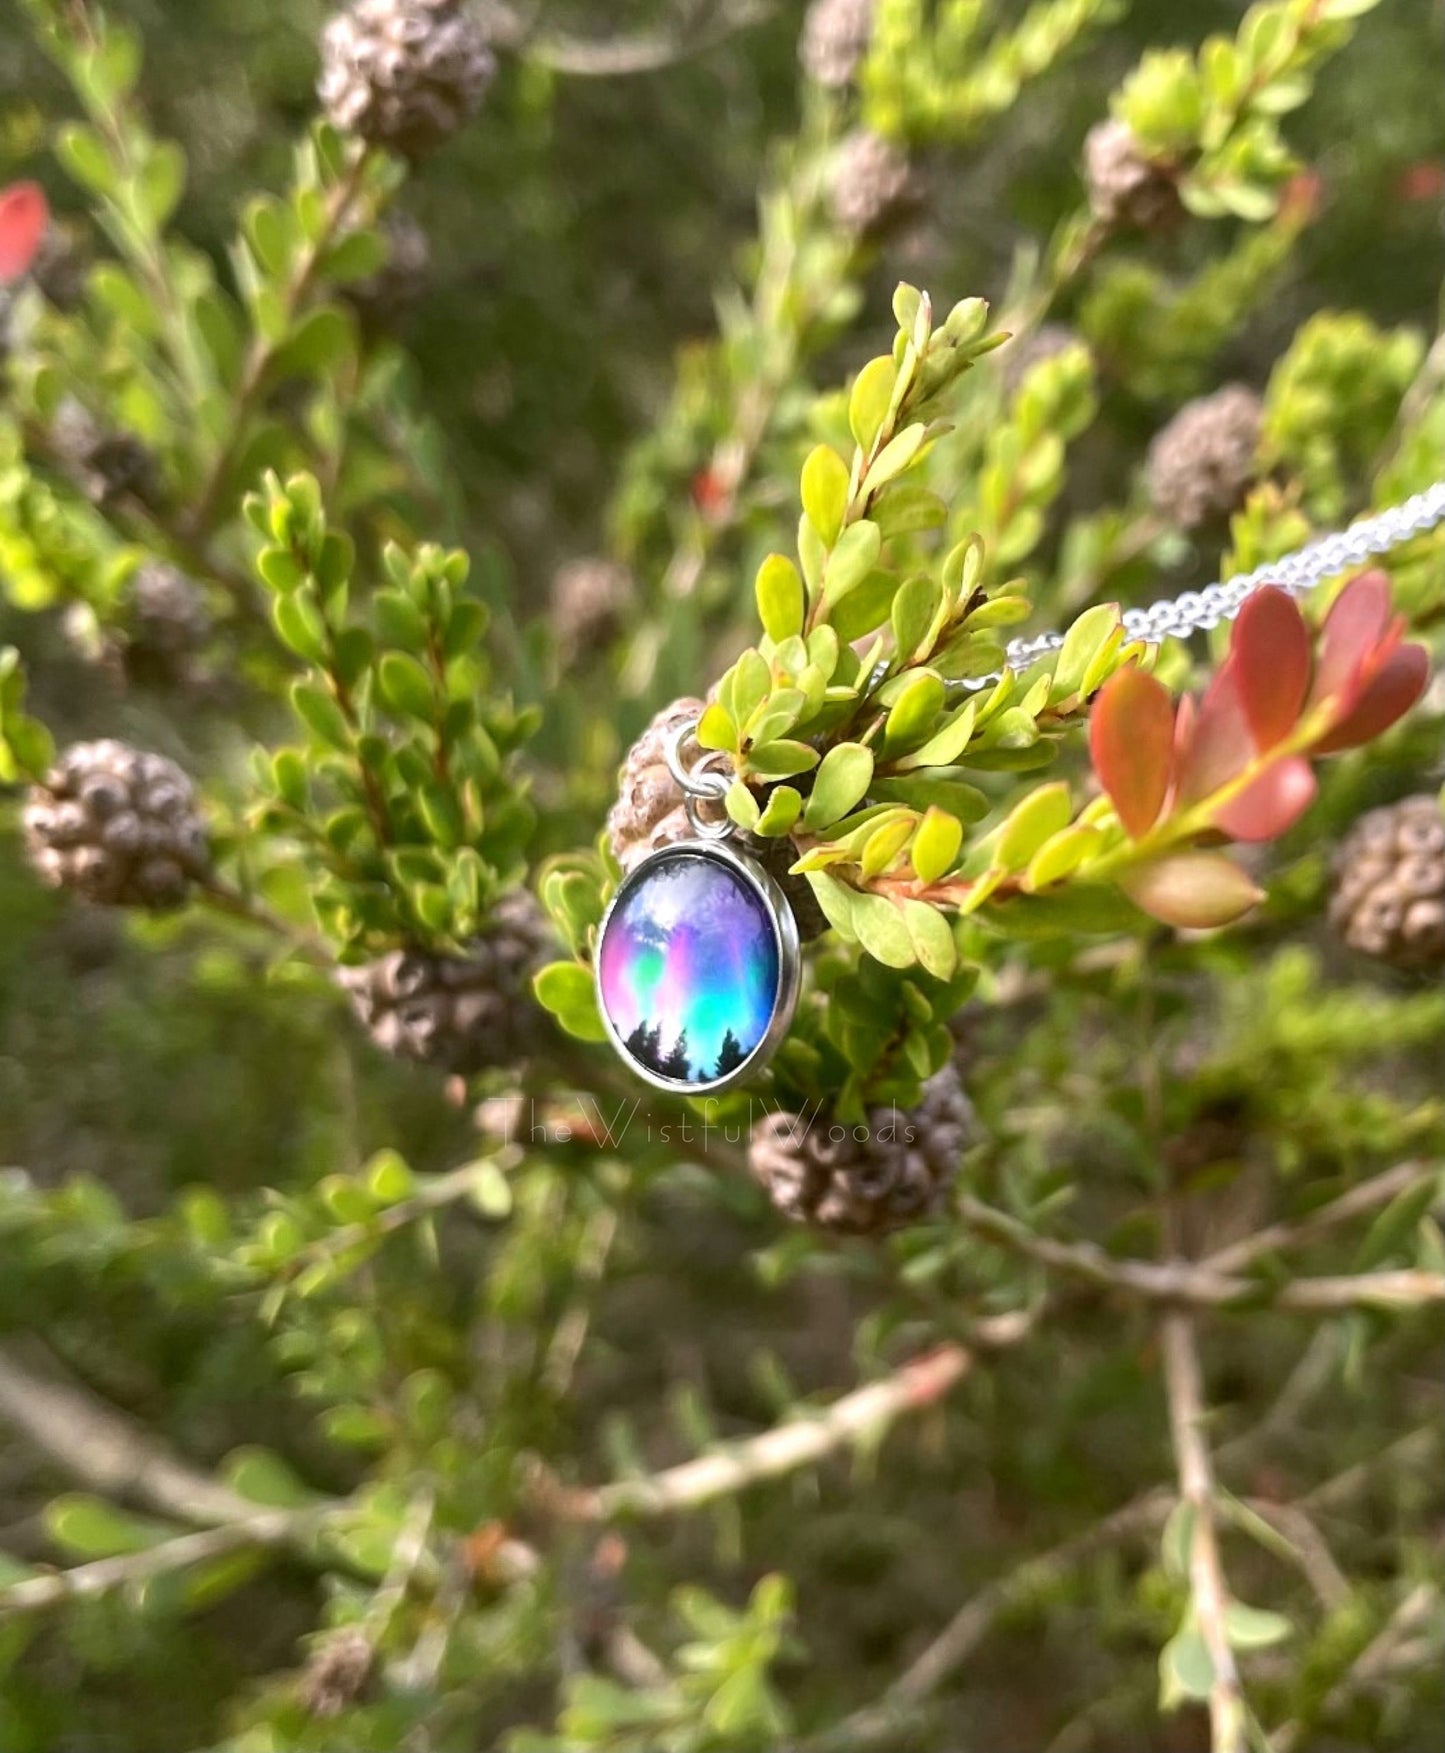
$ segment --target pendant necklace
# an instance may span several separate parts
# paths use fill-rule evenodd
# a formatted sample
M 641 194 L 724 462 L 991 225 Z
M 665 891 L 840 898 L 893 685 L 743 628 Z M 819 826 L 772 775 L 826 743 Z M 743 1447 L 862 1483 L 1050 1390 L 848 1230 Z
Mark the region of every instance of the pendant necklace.
M 654 1087 L 685 1095 L 719 1094 L 762 1070 L 786 1034 L 796 1006 L 801 978 L 800 934 L 791 907 L 774 877 L 734 844 L 739 832 L 732 820 L 705 817 L 702 805 L 723 800 L 732 779 L 727 756 L 714 750 L 685 765 L 682 752 L 695 733 L 695 721 L 684 722 L 668 740 L 665 764 L 682 793 L 693 837 L 649 852 L 620 883 L 601 922 L 595 955 L 599 1011 L 609 1041 L 628 1068 Z M 1126 637 L 1152 644 L 1210 629 L 1235 616 L 1252 593 L 1267 584 L 1298 595 L 1445 522 L 1444 480 L 1400 504 L 1245 574 L 1122 614 Z M 1063 646 L 1064 635 L 1053 632 L 1013 640 L 1006 649 L 1006 667 L 1018 671 Z M 1002 671 L 948 684 L 955 695 L 994 686 Z

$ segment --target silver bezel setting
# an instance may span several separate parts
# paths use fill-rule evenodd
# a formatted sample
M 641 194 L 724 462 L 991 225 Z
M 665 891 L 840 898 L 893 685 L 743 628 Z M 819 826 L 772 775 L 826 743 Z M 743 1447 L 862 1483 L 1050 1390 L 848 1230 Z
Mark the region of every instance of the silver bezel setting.
M 594 976 L 599 1013 L 608 1041 L 631 1073 L 652 1087 L 680 1096 L 718 1095 L 737 1086 L 767 1065 L 787 1032 L 795 1012 L 801 981 L 801 958 L 797 926 L 790 906 L 780 886 L 759 864 L 721 840 L 686 840 L 656 849 L 643 857 L 618 885 L 603 916 L 596 941 Z M 639 1064 L 619 1036 L 608 1013 L 601 982 L 601 948 L 615 909 L 658 864 L 685 856 L 721 864 L 750 885 L 763 904 L 773 930 L 778 962 L 778 982 L 773 1013 L 767 1031 L 746 1059 L 724 1076 L 703 1082 L 687 1082 L 662 1077 Z

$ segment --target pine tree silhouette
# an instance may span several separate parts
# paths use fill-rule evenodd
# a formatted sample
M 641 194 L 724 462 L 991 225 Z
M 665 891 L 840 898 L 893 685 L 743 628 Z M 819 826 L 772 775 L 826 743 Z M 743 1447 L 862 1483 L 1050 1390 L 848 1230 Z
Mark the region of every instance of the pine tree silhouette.
M 721 1045 L 714 1075 L 721 1078 L 742 1064 L 747 1056 L 733 1032 L 729 1029 L 726 1033 Z
M 658 1069 L 661 1075 L 679 1081 L 690 1081 L 692 1074 L 687 1052 L 687 1036 L 684 1030 Z
M 649 1026 L 641 1020 L 626 1040 L 627 1049 L 637 1061 L 652 1071 L 664 1074 L 661 1052 L 661 1025 Z

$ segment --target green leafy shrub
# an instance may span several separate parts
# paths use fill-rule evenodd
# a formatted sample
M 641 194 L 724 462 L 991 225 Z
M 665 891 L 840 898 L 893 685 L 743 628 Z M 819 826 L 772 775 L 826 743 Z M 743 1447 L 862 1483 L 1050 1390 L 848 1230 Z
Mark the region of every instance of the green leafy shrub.
M 1174 1746 L 1171 1712 L 1211 1748 L 1419 1747 L 1439 1717 L 1440 1195 L 1445 843 L 1437 786 L 1443 531 L 1295 597 L 1270 587 L 1196 643 L 1145 644 L 1124 611 L 1258 565 L 1445 476 L 1445 380 L 1424 277 L 1368 268 L 1429 226 L 1403 199 L 1441 150 L 1422 103 L 1312 172 L 1325 130 L 1431 54 L 1428 20 L 1360 0 L 1265 0 L 1193 51 L 1114 4 L 816 0 L 803 31 L 729 7 L 605 43 L 497 9 L 482 27 L 448 0 L 360 0 L 325 36 L 324 108 L 289 154 L 208 179 L 223 128 L 164 137 L 133 30 L 87 6 L 23 0 L 34 104 L 0 144 L 18 179 L 0 192 L 0 776 L 0 1156 L 0 1490 L 0 1742 L 9 1747 L 676 1749 Z M 604 820 L 638 730 L 676 694 L 698 699 L 698 757 L 728 775 L 717 810 L 817 913 L 795 1022 L 769 1068 L 721 1099 L 647 1098 L 604 1045 L 592 974 L 600 920 L 639 834 L 681 814 L 681 794 L 653 759 L 637 821 Z M 692 155 L 657 187 L 657 240 L 577 204 L 578 166 L 604 177 L 669 119 L 720 185 L 760 179 L 756 237 L 688 208 Z M 633 258 L 668 288 L 636 323 L 564 288 Z M 426 285 L 476 229 L 490 166 L 495 287 Z M 746 143 L 713 124 L 710 68 L 757 86 Z M 426 256 L 402 245 L 411 201 L 447 216 Z M 565 603 L 543 587 L 563 554 L 600 550 Z M 715 340 L 682 283 L 718 275 Z M 202 8 L 157 53 L 208 53 Z M 671 390 L 627 382 L 678 340 Z M 296 97 L 289 46 L 256 70 Z M 411 276 L 416 348 L 394 331 Z

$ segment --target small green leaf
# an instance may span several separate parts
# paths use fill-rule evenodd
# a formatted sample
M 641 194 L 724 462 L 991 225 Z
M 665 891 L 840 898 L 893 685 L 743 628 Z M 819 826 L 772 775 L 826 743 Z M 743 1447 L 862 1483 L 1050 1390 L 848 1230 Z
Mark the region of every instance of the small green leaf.
M 1039 788 L 1024 798 L 1010 814 L 1000 830 L 993 862 L 997 867 L 1007 871 L 1021 870 L 1045 842 L 1068 826 L 1071 814 L 1071 801 L 1068 784 L 1057 782 Z
M 234 1491 L 260 1505 L 278 1508 L 301 1508 L 314 1501 L 316 1495 L 307 1488 L 281 1456 L 264 1447 L 249 1445 L 233 1451 L 225 1457 L 220 1469 L 221 1477 Z
M 888 619 L 891 603 L 898 586 L 897 576 L 889 571 L 876 569 L 830 610 L 830 622 L 840 641 L 850 643 L 876 630 Z
M 941 980 L 949 980 L 957 969 L 957 947 L 949 921 L 939 909 L 921 900 L 904 899 L 900 909 L 917 961 L 929 973 Z
M 1294 1627 L 1288 1618 L 1277 1612 L 1253 1607 L 1238 1601 L 1230 1601 L 1225 1610 L 1225 1631 L 1230 1645 L 1236 1649 L 1249 1650 L 1271 1647 L 1294 1636 Z
M 879 558 L 883 541 L 878 526 L 870 521 L 864 520 L 851 525 L 842 533 L 828 558 L 824 579 L 824 599 L 830 604 L 836 602 L 864 580 L 871 573 Z
M 1025 887 L 1032 892 L 1043 889 L 1064 879 L 1082 867 L 1102 846 L 1104 838 L 1100 830 L 1090 824 L 1076 823 L 1051 836 L 1042 844 L 1029 861 L 1025 875 Z
M 280 637 L 289 648 L 311 663 L 322 663 L 327 654 L 325 625 L 311 593 L 298 590 L 275 598 L 272 606 L 273 618 Z
M 819 758 L 817 751 L 805 743 L 786 739 L 779 739 L 754 748 L 747 757 L 748 765 L 752 771 L 765 778 L 785 779 L 810 770 L 818 764 Z
M 1070 627 L 1055 660 L 1051 696 L 1055 700 L 1064 699 L 1078 692 L 1097 654 L 1113 638 L 1117 638 L 1121 620 L 1118 605 L 1101 603 L 1085 611 Z
M 62 127 L 57 136 L 55 147 L 56 155 L 70 176 L 96 193 L 113 195 L 120 186 L 120 174 L 99 134 L 89 127 L 75 122 Z
M 972 739 L 977 706 L 975 701 L 970 700 L 956 712 L 936 734 L 920 748 L 899 758 L 896 764 L 903 771 L 921 768 L 952 766 Z
M 795 825 L 802 808 L 801 794 L 791 786 L 781 785 L 774 788 L 769 794 L 754 831 L 762 837 L 775 838 L 787 835 Z
M 863 367 L 855 381 L 849 400 L 849 423 L 855 442 L 866 452 L 870 451 L 888 416 L 897 374 L 894 358 L 890 355 L 874 358 Z
M 857 932 L 854 922 L 854 909 L 860 897 L 856 891 L 822 871 L 808 871 L 807 880 L 822 911 L 830 924 L 847 941 L 857 941 Z
M 242 228 L 261 271 L 273 280 L 279 280 L 288 267 L 294 242 L 289 217 L 279 201 L 270 196 L 256 196 L 247 206 L 242 218 Z
M 302 681 L 294 684 L 291 690 L 291 699 L 293 707 L 303 722 L 321 741 L 338 750 L 347 751 L 351 748 L 351 734 L 345 718 L 332 695 L 315 683 Z
M 725 800 L 726 809 L 731 820 L 748 832 L 756 831 L 761 817 L 760 807 L 752 792 L 742 780 L 736 778 L 729 787 Z
M 760 620 L 767 636 L 777 642 L 801 634 L 804 622 L 804 585 L 796 566 L 783 555 L 774 553 L 767 556 L 759 567 L 755 585 L 755 591 Z
M 1190 1623 L 1183 1628 L 1165 1645 L 1160 1657 L 1161 1706 L 1166 1709 L 1172 1708 L 1183 1699 L 1196 1700 L 1207 1699 L 1214 1681 L 1214 1666 L 1201 1633 Z
M 915 946 L 901 910 L 890 901 L 879 895 L 859 894 L 855 897 L 851 917 L 859 941 L 867 952 L 884 965 L 899 969 L 913 966 L 918 958 Z
M 893 603 L 891 617 L 896 649 L 901 663 L 906 664 L 914 660 L 939 608 L 942 593 L 934 581 L 924 576 L 908 578 L 898 591 Z
M 470 1166 L 471 1170 L 468 1198 L 474 1209 L 485 1219 L 498 1222 L 507 1218 L 512 1210 L 514 1201 L 512 1188 L 507 1176 L 497 1163 L 489 1159 L 480 1159 Z
M 886 539 L 905 534 L 918 533 L 940 528 L 947 522 L 948 508 L 943 499 L 930 489 L 909 482 L 898 482 L 885 491 L 870 508 Z
M 94 1559 L 137 1552 L 157 1544 L 172 1531 L 160 1524 L 139 1518 L 98 1497 L 77 1493 L 56 1498 L 45 1509 L 43 1518 L 47 1533 L 55 1543 L 81 1558 Z
M 369 1159 L 362 1172 L 363 1185 L 379 1206 L 392 1206 L 410 1197 L 416 1186 L 416 1176 L 399 1152 L 391 1148 L 383 1148 Z
M 574 962 L 558 961 L 544 968 L 535 976 L 533 984 L 538 1001 L 568 1034 L 585 1041 L 600 1042 L 607 1038 L 597 1006 L 595 983 L 591 971 Z
M 869 469 L 864 482 L 864 491 L 869 494 L 879 491 L 909 468 L 918 456 L 927 436 L 927 427 L 922 423 L 915 423 L 896 435 L 886 444 Z
M 825 545 L 830 548 L 836 543 L 842 530 L 849 499 L 849 471 L 842 458 L 829 445 L 817 445 L 805 460 L 801 477 L 802 510 Z
M 891 755 L 925 738 L 932 729 L 945 704 L 946 694 L 943 680 L 931 671 L 922 671 L 911 677 L 890 711 L 884 727 L 884 749 L 886 754 Z
M 162 231 L 172 215 L 184 189 L 186 172 L 186 158 L 180 146 L 174 141 L 157 142 L 148 157 L 137 183 L 137 196 L 144 209 L 150 229 Z
M 306 570 L 300 561 L 289 549 L 272 546 L 262 550 L 256 562 L 258 572 L 264 583 L 277 592 L 285 593 L 297 590 L 307 577 Z
M 808 831 L 819 832 L 848 814 L 865 796 L 873 775 L 874 758 L 871 750 L 858 743 L 842 743 L 829 750 L 818 769 L 811 794 L 803 810 L 803 824 Z
M 355 347 L 354 323 L 347 314 L 335 306 L 324 306 L 313 311 L 303 319 L 291 335 L 272 357 L 271 370 L 273 377 L 304 376 L 322 376 L 350 357 Z
M 383 700 L 394 712 L 426 722 L 433 717 L 436 703 L 432 677 L 420 661 L 407 652 L 389 651 L 382 654 L 377 667 L 378 687 Z
M 719 702 L 713 702 L 702 714 L 695 733 L 697 742 L 703 749 L 735 752 L 739 746 L 739 734 L 737 725 L 730 713 Z
M 335 284 L 344 284 L 367 278 L 382 268 L 388 257 L 387 244 L 375 229 L 359 229 L 344 236 L 330 251 L 326 259 L 325 274 Z
M 758 709 L 769 697 L 773 688 L 773 672 L 767 661 L 757 649 L 751 648 L 742 653 L 734 665 L 723 691 L 723 698 L 738 726 L 748 727 Z
M 1196 1505 L 1182 1499 L 1175 1504 L 1166 1521 L 1161 1539 L 1161 1558 L 1166 1570 L 1175 1578 L 1186 1579 L 1189 1575 L 1191 1551 L 1198 1514 Z
M 865 840 L 859 862 L 860 874 L 865 884 L 870 882 L 893 864 L 912 836 L 915 824 L 911 817 L 905 814 L 887 817 Z
M 955 863 L 962 843 L 963 825 L 957 818 L 936 806 L 931 806 L 927 811 L 915 834 L 911 851 L 911 859 L 916 874 L 923 883 L 931 883 L 942 877 Z

